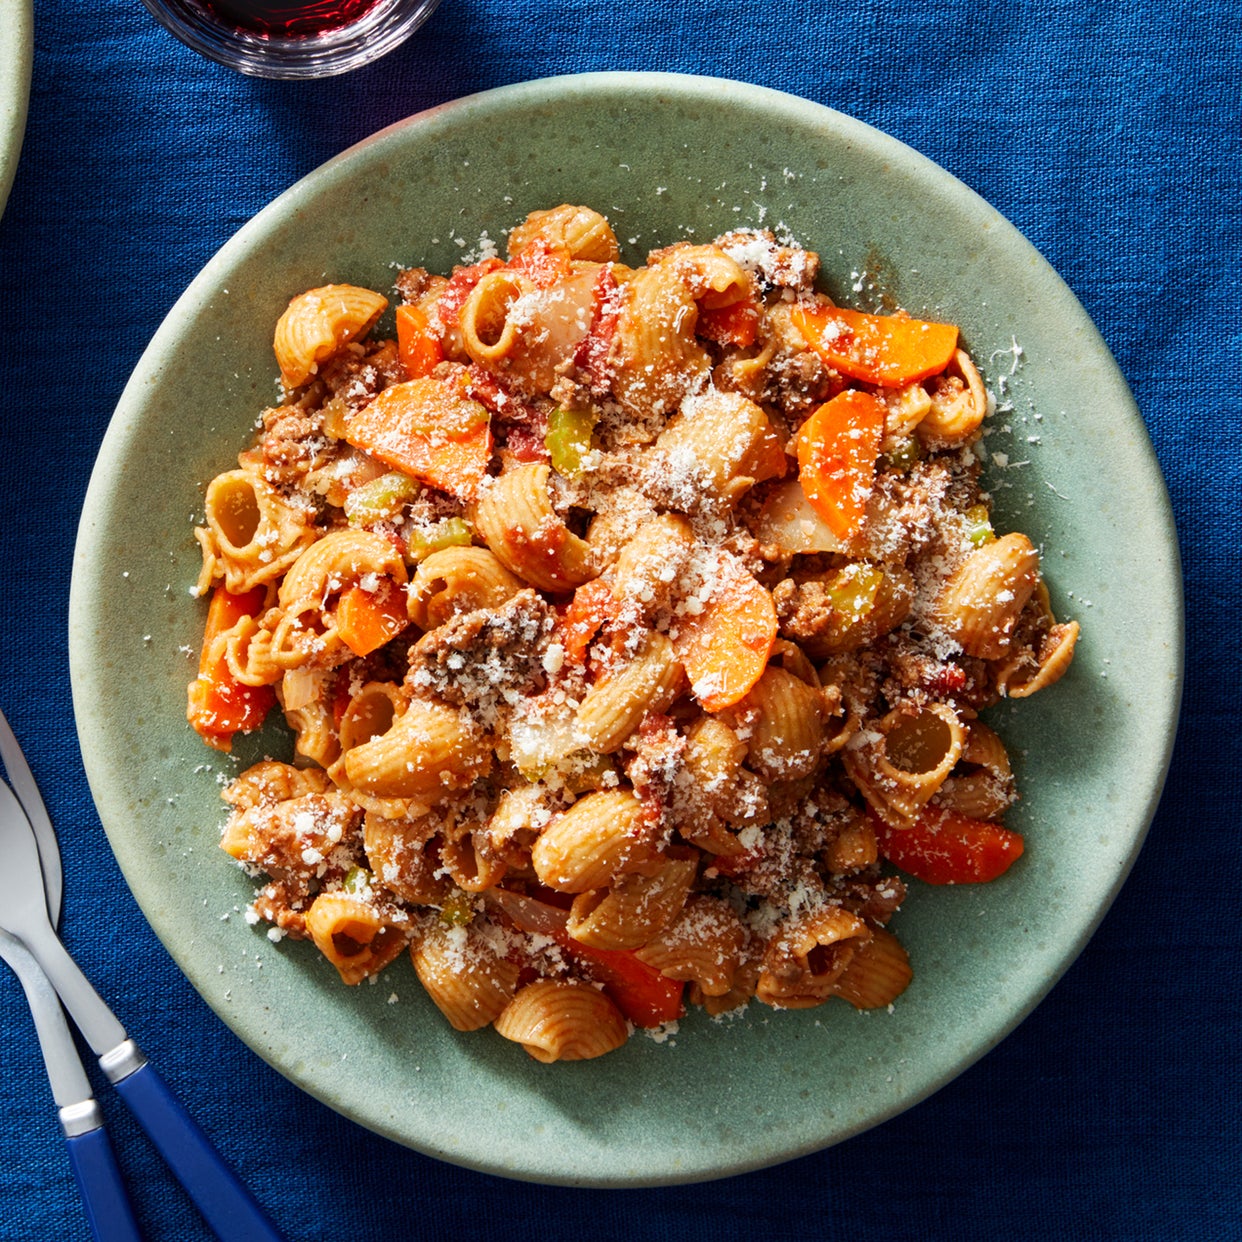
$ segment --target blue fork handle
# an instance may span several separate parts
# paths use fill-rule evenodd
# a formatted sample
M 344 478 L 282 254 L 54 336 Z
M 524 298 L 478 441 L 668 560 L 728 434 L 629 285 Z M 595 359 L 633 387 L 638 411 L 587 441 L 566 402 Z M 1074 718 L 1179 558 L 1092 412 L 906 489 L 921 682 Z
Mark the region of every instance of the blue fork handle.
M 133 1216 L 128 1197 L 105 1130 L 100 1127 L 66 1138 L 65 1142 L 72 1168 L 79 1187 L 93 1236 L 99 1242 L 141 1242 L 141 1236 Z
M 141 1067 L 112 1083 L 221 1242 L 286 1242 L 254 1199 L 155 1070 L 144 1060 Z

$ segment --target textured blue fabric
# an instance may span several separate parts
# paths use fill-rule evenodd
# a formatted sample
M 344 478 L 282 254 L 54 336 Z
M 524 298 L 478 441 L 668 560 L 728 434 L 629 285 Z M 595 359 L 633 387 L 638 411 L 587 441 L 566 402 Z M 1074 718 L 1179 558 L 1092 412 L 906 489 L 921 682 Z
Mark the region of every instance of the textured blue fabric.
M 250 81 L 200 59 L 157 28 L 137 0 L 37 0 L 33 85 L 24 151 L 0 230 L 0 549 L 5 636 L 0 646 L 0 702 L 23 741 L 61 833 L 69 895 L 65 938 L 105 996 L 143 995 L 125 1014 L 133 1034 L 292 1239 L 677 1238 L 1093 1239 L 1231 1239 L 1242 1231 L 1239 873 L 1238 568 L 1242 209 L 1239 143 L 1242 13 L 1235 0 L 1140 0 L 1108 5 L 1062 0 L 945 0 L 827 5 L 778 0 L 634 0 L 622 7 L 576 0 L 448 0 L 412 42 L 369 69 L 312 84 Z M 878 126 L 945 166 L 1009 217 L 1066 278 L 1098 325 L 1132 385 L 1168 480 L 1182 541 L 1189 619 L 1184 717 L 1164 800 L 1131 877 L 1085 953 L 1032 1016 L 983 1060 L 918 1107 L 838 1147 L 763 1172 L 687 1188 L 614 1192 L 540 1188 L 469 1173 L 404 1150 L 333 1114 L 264 1066 L 216 1019 L 153 940 L 114 863 L 87 791 L 71 726 L 66 624 L 73 538 L 91 464 L 121 387 L 168 307 L 230 233 L 297 178 L 382 125 L 464 94 L 529 78 L 598 69 L 649 69 L 723 75 L 800 94 Z M 83 1238 L 88 1234 L 19 988 L 0 972 L 0 1240 Z M 109 1124 L 147 1237 L 194 1240 L 208 1235 L 130 1119 L 113 1104 Z

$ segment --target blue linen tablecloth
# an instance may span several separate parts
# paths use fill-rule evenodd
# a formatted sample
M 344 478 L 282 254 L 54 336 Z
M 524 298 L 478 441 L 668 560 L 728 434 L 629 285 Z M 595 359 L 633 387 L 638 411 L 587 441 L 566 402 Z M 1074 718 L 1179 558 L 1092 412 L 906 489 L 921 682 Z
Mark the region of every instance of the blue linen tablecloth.
M 199 58 L 158 28 L 136 0 L 36 0 L 33 78 L 24 148 L 0 231 L 0 337 L 5 381 L 0 430 L 0 561 L 5 639 L 0 644 L 0 703 L 24 743 L 61 836 L 68 892 L 63 930 L 68 946 L 199 1120 L 291 1239 L 604 1238 L 1227 1239 L 1241 1234 L 1239 876 L 1238 674 L 1239 373 L 1242 369 L 1240 110 L 1242 14 L 1234 0 L 1138 0 L 1126 5 L 998 0 L 828 6 L 778 0 L 608 6 L 577 0 L 448 0 L 408 45 L 358 73 L 308 84 L 250 81 Z M 1099 327 L 1136 394 L 1171 491 L 1187 581 L 1188 647 L 1182 723 L 1162 804 L 1132 875 L 1086 951 L 1030 1018 L 979 1063 L 911 1111 L 832 1149 L 771 1169 L 694 1187 L 622 1191 L 551 1189 L 468 1172 L 400 1148 L 329 1111 L 263 1064 L 209 1011 L 154 939 L 116 867 L 89 796 L 72 725 L 66 623 L 73 537 L 92 463 L 121 388 L 167 309 L 215 250 L 270 199 L 326 159 L 387 123 L 471 92 L 541 76 L 610 68 L 715 74 L 785 90 L 844 111 L 897 137 L 953 172 L 1016 224 L 1062 274 Z M 0 1240 L 64 1239 L 88 1236 L 17 982 L 0 971 Z M 148 1238 L 190 1240 L 209 1236 L 137 1128 L 101 1088 L 113 1135 Z

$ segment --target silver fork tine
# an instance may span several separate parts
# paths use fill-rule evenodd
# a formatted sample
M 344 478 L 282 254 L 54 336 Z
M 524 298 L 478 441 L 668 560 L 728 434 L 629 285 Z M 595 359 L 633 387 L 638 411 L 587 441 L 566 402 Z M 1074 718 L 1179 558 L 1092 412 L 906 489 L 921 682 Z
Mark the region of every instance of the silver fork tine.
M 0 753 L 10 784 L 29 820 L 35 834 L 51 923 L 54 927 L 58 924 L 63 890 L 63 882 L 58 843 L 43 799 L 23 751 L 2 711 L 0 711 Z

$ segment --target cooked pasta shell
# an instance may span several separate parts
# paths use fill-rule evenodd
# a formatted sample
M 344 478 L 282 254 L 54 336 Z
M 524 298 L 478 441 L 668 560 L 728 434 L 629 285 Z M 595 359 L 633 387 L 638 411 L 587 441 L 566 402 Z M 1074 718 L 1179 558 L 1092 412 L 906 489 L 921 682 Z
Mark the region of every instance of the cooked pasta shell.
M 576 893 L 604 887 L 619 875 L 649 866 L 658 855 L 644 836 L 645 815 L 638 799 L 631 790 L 620 789 L 594 792 L 582 797 L 545 827 L 531 849 L 532 865 L 541 882 L 559 891 Z
M 673 507 L 682 511 L 695 511 L 706 498 L 732 507 L 753 484 L 782 475 L 787 467 L 784 449 L 765 412 L 741 394 L 712 390 L 687 400 L 655 442 L 648 468 L 649 488 L 667 497 Z
M 340 749 L 337 728 L 328 692 L 332 674 L 326 670 L 296 669 L 284 673 L 279 694 L 286 722 L 295 734 L 295 751 L 327 769 L 339 757 Z M 291 703 L 286 684 L 298 690 L 297 696 Z
M 323 608 L 329 598 L 368 575 L 387 578 L 404 585 L 407 576 L 404 561 L 392 543 L 381 535 L 364 529 L 344 528 L 326 534 L 305 550 L 288 571 L 280 585 L 278 597 L 284 607 L 294 607 L 299 601 L 311 600 Z
M 468 822 L 453 825 L 446 830 L 441 848 L 441 857 L 444 868 L 457 886 L 467 892 L 483 892 L 500 884 L 509 869 L 505 858 L 493 848 L 491 840 L 484 824 Z
M 400 900 L 416 905 L 435 905 L 441 903 L 451 890 L 451 883 L 444 875 L 440 857 L 439 818 L 428 816 L 413 818 L 388 818 L 368 811 L 363 822 L 363 842 L 370 868 L 380 883 Z
M 239 804 L 227 821 L 220 843 L 222 849 L 234 858 L 273 873 L 314 877 L 328 856 L 341 842 L 349 840 L 356 831 L 362 813 L 344 794 L 334 790 L 306 793 L 272 803 L 262 801 L 252 805 Z
M 596 576 L 595 556 L 589 544 L 571 532 L 553 508 L 549 493 L 550 466 L 542 463 L 528 463 L 509 469 L 482 487 L 474 509 L 474 526 L 501 563 L 525 582 L 546 591 L 564 592 Z
M 544 979 L 535 981 L 520 990 L 494 1023 L 496 1031 L 504 1038 L 520 1044 L 536 1060 L 546 1063 L 562 1060 L 582 1060 L 595 1058 L 620 1047 L 628 1037 L 628 1028 L 620 1012 L 606 995 L 590 985 Z
M 913 711 L 896 708 L 873 727 L 862 729 L 840 753 L 847 773 L 870 806 L 886 822 L 898 827 L 908 825 L 941 787 L 961 756 L 967 733 L 956 713 L 945 704 L 933 704 Z
M 1017 660 L 1001 669 L 997 678 L 997 689 L 1009 698 L 1025 698 L 1059 681 L 1067 671 L 1073 659 L 1080 630 L 1079 622 L 1073 621 L 1052 626 L 1042 641 L 1036 659 L 1036 666 L 1032 672 L 1028 662 Z
M 582 745 L 598 753 L 607 754 L 618 750 L 649 712 L 663 712 L 674 702 L 684 684 L 684 671 L 674 652 L 672 642 L 663 634 L 651 630 L 634 658 L 618 671 L 592 686 L 583 697 L 575 716 L 574 729 L 575 737 Z
M 599 269 L 595 264 L 575 264 L 550 287 L 542 287 L 520 273 L 506 268 L 485 274 L 470 293 L 461 310 L 459 322 L 464 349 L 476 364 L 503 374 L 511 386 L 530 396 L 549 392 L 563 367 L 572 361 L 593 320 Z
M 614 597 L 624 605 L 628 605 L 648 621 L 667 605 L 678 589 L 696 542 L 690 523 L 686 518 L 673 514 L 664 514 L 642 522 L 633 536 L 620 549 L 607 577 Z
M 729 903 L 714 895 L 698 894 L 689 899 L 678 916 L 666 927 L 635 952 L 636 956 L 668 978 L 692 983 L 706 996 L 725 996 L 733 986 L 746 949 L 747 932 L 739 916 Z
M 520 969 L 517 963 L 506 960 L 480 932 L 470 927 L 448 927 L 437 922 L 411 944 L 410 954 L 414 968 L 426 992 L 455 1029 L 459 1031 L 477 1030 L 494 1022 L 513 999 Z
M 588 207 L 563 204 L 554 208 L 532 212 L 523 223 L 512 230 L 508 238 L 508 254 L 513 258 L 541 243 L 550 250 L 564 252 L 574 259 L 603 263 L 615 262 L 619 257 L 619 248 L 613 229 L 604 216 Z
M 467 715 L 446 705 L 414 699 L 386 733 L 349 750 L 344 757 L 345 772 L 351 784 L 363 792 L 386 798 L 424 798 L 434 801 L 467 786 L 490 769 L 493 754 L 486 736 L 476 729 Z
M 633 949 L 645 944 L 670 924 L 684 906 L 697 870 L 697 855 L 688 850 L 686 857 L 670 857 L 651 872 L 622 875 L 605 889 L 580 893 L 572 902 L 566 929 L 573 938 L 589 946 L 602 949 Z
M 309 793 L 324 793 L 330 788 L 330 783 L 325 773 L 315 768 L 302 768 L 275 760 L 263 760 L 251 766 L 227 786 L 221 795 L 224 801 L 234 808 L 243 809 L 262 804 L 270 805 Z
M 389 304 L 386 298 L 368 289 L 346 284 L 333 284 L 306 291 L 292 299 L 276 324 L 273 345 L 283 384 L 288 390 L 300 387 L 315 374 L 320 366 L 351 341 L 363 337 Z
M 232 676 L 240 683 L 251 686 L 282 684 L 282 700 L 287 701 L 288 693 L 285 683 L 288 675 L 275 658 L 272 648 L 272 634 L 261 618 L 247 615 L 241 617 L 231 629 L 219 637 L 222 641 L 222 653 L 214 649 L 206 654 L 207 662 L 213 662 L 222 654 Z
M 200 578 L 200 589 L 204 591 L 214 577 L 222 577 L 229 592 L 241 593 L 279 578 L 318 537 L 310 511 L 291 506 L 257 474 L 240 468 L 217 475 L 207 487 L 205 502 L 206 526 L 195 531 L 203 552 L 205 584 Z
M 930 407 L 917 425 L 916 432 L 920 441 L 931 449 L 949 448 L 968 443 L 976 437 L 988 410 L 987 394 L 976 367 L 966 352 L 958 349 L 944 374 L 926 382 L 930 393 Z
M 984 544 L 970 553 L 945 584 L 935 601 L 933 618 L 943 632 L 956 641 L 965 653 L 986 660 L 1000 659 L 1008 655 L 1015 627 L 1023 610 L 1040 580 L 1038 554 L 1025 534 L 1014 532 Z
M 410 619 L 424 631 L 433 630 L 460 614 L 482 608 L 495 610 L 524 588 L 523 582 L 505 568 L 493 553 L 485 548 L 464 546 L 448 548 L 433 553 L 421 562 L 415 572 L 407 595 L 407 609 Z
M 638 270 L 625 285 L 612 353 L 614 371 L 612 391 L 625 413 L 640 421 L 651 415 L 663 415 L 676 407 L 686 393 L 700 390 L 710 377 L 710 356 L 693 334 L 698 317 L 698 304 L 683 278 L 672 265 L 659 265 Z
M 390 922 L 373 903 L 359 896 L 339 891 L 321 893 L 314 900 L 306 915 L 306 927 L 317 948 L 336 968 L 343 982 L 352 986 L 381 970 L 401 953 L 408 941 L 408 931 Z
M 871 939 L 858 946 L 852 957 L 834 983 L 832 991 L 859 1009 L 882 1008 L 892 1003 L 908 986 L 913 976 L 907 952 L 894 935 L 882 928 L 871 928 Z
M 861 946 L 872 939 L 873 931 L 861 918 L 841 907 L 828 906 L 794 920 L 776 934 L 765 952 L 756 991 L 758 1000 L 777 1008 L 807 1008 L 822 1004 L 833 992 L 834 986 Z
M 819 691 L 780 667 L 770 664 L 754 687 L 738 706 L 738 710 L 753 716 L 747 759 L 748 766 L 770 780 L 796 780 L 811 775 L 820 764 L 827 735 L 827 714 L 823 697 Z

